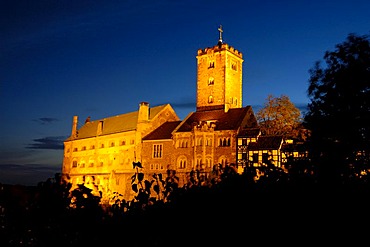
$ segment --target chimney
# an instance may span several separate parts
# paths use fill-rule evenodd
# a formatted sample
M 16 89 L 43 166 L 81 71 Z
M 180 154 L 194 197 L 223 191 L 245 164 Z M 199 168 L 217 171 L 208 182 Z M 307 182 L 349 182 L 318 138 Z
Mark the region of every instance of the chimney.
M 74 138 L 72 139 L 77 138 L 77 130 L 78 120 L 78 116 L 73 116 L 73 121 L 72 128 L 71 137 Z
M 138 123 L 142 122 L 146 122 L 149 121 L 149 103 L 147 102 L 141 102 L 139 105 L 138 119 Z

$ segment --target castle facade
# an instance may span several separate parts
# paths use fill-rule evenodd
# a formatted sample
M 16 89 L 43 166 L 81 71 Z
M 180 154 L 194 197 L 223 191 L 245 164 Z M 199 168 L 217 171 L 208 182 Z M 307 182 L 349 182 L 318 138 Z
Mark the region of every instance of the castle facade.
M 166 174 L 167 169 L 175 171 L 180 180 L 180 185 L 186 183 L 191 171 L 210 172 L 214 164 L 235 164 L 241 172 L 246 164 L 238 165 L 238 136 L 242 133 L 258 129 L 258 124 L 251 106 L 242 106 L 242 69 L 243 57 L 241 52 L 223 42 L 222 37 L 222 29 L 219 29 L 219 40 L 215 46 L 197 50 L 196 111 L 188 114 L 185 119 L 180 120 L 172 107 L 168 104 L 151 107 L 148 102 L 141 102 L 137 111 L 95 120 L 88 120 L 78 129 L 78 116 L 73 116 L 71 136 L 64 141 L 64 154 L 62 174 L 75 188 L 78 184 L 82 184 L 100 193 L 107 199 L 117 192 L 127 200 L 132 199 L 131 178 L 135 171 L 132 162 L 138 162 L 142 164 L 141 172 L 149 175 L 155 173 Z M 259 134 L 256 130 L 248 132 Z

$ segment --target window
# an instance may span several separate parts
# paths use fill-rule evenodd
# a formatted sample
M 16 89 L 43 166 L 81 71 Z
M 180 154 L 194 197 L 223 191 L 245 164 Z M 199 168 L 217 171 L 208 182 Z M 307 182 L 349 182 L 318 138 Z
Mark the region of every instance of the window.
M 77 161 L 73 161 L 72 164 L 73 169 L 75 167 L 77 167 Z
M 206 158 L 206 166 L 207 168 L 211 168 L 212 164 L 211 158 Z
M 252 157 L 253 157 L 253 163 L 258 163 L 258 153 L 254 153 Z
M 237 66 L 236 62 L 232 62 L 231 67 L 232 69 L 236 71 L 237 70 Z
M 210 61 L 209 63 L 209 67 L 207 68 L 214 68 L 215 64 L 214 66 L 214 61 Z
M 221 138 L 219 142 L 219 146 L 226 146 L 224 147 L 229 146 L 231 145 L 231 143 L 230 138 Z
M 110 147 L 114 147 L 115 145 L 114 141 L 113 143 L 112 141 L 110 144 Z
M 208 103 L 213 103 L 213 96 L 211 96 L 213 95 L 209 96 L 208 101 Z
M 224 166 L 228 164 L 228 162 L 226 158 L 227 157 L 222 156 L 219 160 L 219 165 L 220 163 L 223 167 Z
M 180 169 L 185 169 L 187 165 L 187 161 L 186 157 L 182 155 L 182 156 L 179 157 L 177 161 L 177 167 Z
M 122 140 L 121 143 L 122 146 L 126 145 L 126 141 L 124 140 Z
M 179 143 L 180 143 L 179 146 L 181 148 L 187 148 L 188 146 L 188 142 L 185 140 L 180 140 Z
M 206 146 L 212 146 L 212 139 L 208 138 L 206 140 Z
M 266 164 L 268 163 L 268 157 L 269 157 L 268 153 L 263 153 L 262 156 L 262 162 Z
M 81 150 L 84 151 L 86 150 L 86 146 L 83 146 Z
M 197 146 L 202 146 L 203 144 L 203 138 L 201 137 L 199 138 L 197 138 Z
M 161 158 L 162 156 L 163 149 L 163 145 L 161 144 L 157 144 L 153 145 L 153 158 Z
M 214 78 L 210 77 L 212 78 L 209 78 L 208 83 L 208 85 L 214 85 Z
M 156 170 L 163 169 L 163 165 L 159 164 L 150 164 L 150 169 L 152 170 Z

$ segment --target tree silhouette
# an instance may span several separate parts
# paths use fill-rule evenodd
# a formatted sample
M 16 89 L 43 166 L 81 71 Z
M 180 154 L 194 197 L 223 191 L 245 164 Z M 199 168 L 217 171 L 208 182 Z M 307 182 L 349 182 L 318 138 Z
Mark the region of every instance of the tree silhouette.
M 312 149 L 311 152 L 313 158 L 320 163 L 321 171 L 327 180 L 330 177 L 335 178 L 344 177 L 348 178 L 351 174 L 356 176 L 366 169 L 369 164 L 370 138 L 370 44 L 368 35 L 359 36 L 352 33 L 348 35 L 346 40 L 342 43 L 336 45 L 334 51 L 326 51 L 324 57 L 325 65 L 322 66 L 321 61 L 317 61 L 312 69 L 310 69 L 310 77 L 308 91 L 308 95 L 311 101 L 308 107 L 308 111 L 305 117 L 305 125 L 312 131 L 310 141 Z M 336 171 L 337 174 L 332 173 Z

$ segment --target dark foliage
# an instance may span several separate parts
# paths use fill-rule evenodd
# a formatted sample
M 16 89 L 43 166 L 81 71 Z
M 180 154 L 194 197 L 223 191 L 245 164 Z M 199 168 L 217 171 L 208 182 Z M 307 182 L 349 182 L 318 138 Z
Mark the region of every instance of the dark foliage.
M 369 168 L 370 146 L 370 41 L 368 35 L 360 36 L 353 34 L 349 34 L 345 42 L 337 45 L 335 51 L 327 51 L 324 56 L 325 66 L 322 66 L 320 62 L 316 62 L 315 66 L 310 71 L 310 83 L 308 89 L 308 94 L 311 101 L 307 115 L 305 117 L 305 124 L 311 131 L 311 152 L 313 159 L 315 159 L 320 168 L 320 173 L 324 181 L 337 182 L 343 182 L 343 179 L 349 179 L 353 176 L 357 176 Z
M 311 244 L 324 243 L 328 244 L 343 243 L 354 244 L 363 240 L 356 236 L 366 231 L 360 224 L 368 219 L 368 208 L 370 204 L 367 199 L 370 191 L 367 183 L 348 183 L 341 186 L 331 187 L 319 183 L 308 169 L 308 164 L 290 164 L 290 174 L 272 166 L 264 168 L 263 175 L 255 181 L 255 168 L 247 168 L 243 174 L 238 174 L 233 165 L 227 166 L 216 165 L 212 173 L 206 177 L 194 170 L 192 181 L 182 187 L 177 186 L 176 174 L 171 170 L 164 176 L 157 174 L 147 178 L 140 176 L 140 180 L 133 179 L 133 183 L 140 183 L 136 198 L 132 202 L 120 201 L 108 207 L 99 204 L 99 197 L 92 195 L 91 190 L 82 185 L 68 194 L 69 186 L 58 179 L 49 180 L 35 188 L 25 190 L 19 189 L 18 195 L 13 191 L 18 189 L 11 187 L 3 190 L 1 195 L 2 217 L 2 229 L 1 246 L 126 246 L 130 245 L 141 246 L 195 246 L 199 245 L 232 246 L 242 243 L 249 244 L 283 244 L 296 246 L 297 241 Z M 155 188 L 159 182 L 159 189 Z

